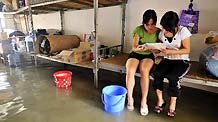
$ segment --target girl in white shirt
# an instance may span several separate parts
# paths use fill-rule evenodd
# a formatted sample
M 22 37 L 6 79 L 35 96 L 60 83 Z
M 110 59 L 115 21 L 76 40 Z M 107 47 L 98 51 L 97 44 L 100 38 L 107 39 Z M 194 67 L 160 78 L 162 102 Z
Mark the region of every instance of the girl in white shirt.
M 178 96 L 180 95 L 181 89 L 180 83 L 182 78 L 188 71 L 190 67 L 189 57 L 190 49 L 190 38 L 191 34 L 189 30 L 186 27 L 178 26 L 179 19 L 178 14 L 172 11 L 167 11 L 163 16 L 160 23 L 162 27 L 162 30 L 159 35 L 159 38 L 166 47 L 166 49 L 162 49 L 161 52 L 164 53 L 164 58 L 157 66 L 154 72 L 154 77 L 153 88 L 155 89 L 157 96 L 158 99 L 157 104 L 154 111 L 157 113 L 162 113 L 163 109 L 166 104 L 166 102 L 163 98 L 162 91 L 163 93 L 163 82 L 164 78 L 167 78 L 169 82 L 169 87 L 168 85 L 167 93 L 170 97 L 169 108 L 167 112 L 167 116 L 174 117 L 176 114 L 175 109 L 176 111 L 176 101 Z

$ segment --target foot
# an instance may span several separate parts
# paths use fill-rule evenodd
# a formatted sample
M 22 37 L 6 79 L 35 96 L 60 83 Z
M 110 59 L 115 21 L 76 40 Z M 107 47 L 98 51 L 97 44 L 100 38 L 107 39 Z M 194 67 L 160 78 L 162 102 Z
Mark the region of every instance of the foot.
M 157 106 L 161 106 L 166 103 L 165 102 L 164 100 L 158 100 L 157 105 Z
M 130 99 L 128 99 L 127 108 L 128 110 L 133 111 L 134 109 L 134 99 L 132 98 Z
M 170 117 L 175 117 L 176 115 L 176 111 L 171 109 L 170 108 L 167 112 L 167 115 Z
M 172 102 L 171 100 L 169 107 L 169 110 L 176 110 L 176 102 Z
M 166 103 L 164 103 L 160 106 L 159 105 L 155 106 L 154 112 L 158 114 L 161 113 L 166 105 Z
M 170 117 L 175 117 L 176 115 L 176 110 L 175 112 L 176 108 L 176 102 L 172 102 L 172 101 L 171 99 L 171 103 L 167 112 L 167 115 Z
M 148 110 L 148 106 L 142 108 L 141 106 L 140 110 L 140 114 L 143 116 L 144 116 L 148 115 L 149 111 Z

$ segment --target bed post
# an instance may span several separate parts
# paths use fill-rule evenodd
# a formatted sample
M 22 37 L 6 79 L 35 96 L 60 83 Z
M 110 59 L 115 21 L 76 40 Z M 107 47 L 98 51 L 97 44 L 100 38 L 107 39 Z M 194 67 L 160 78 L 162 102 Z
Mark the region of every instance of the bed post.
M 123 0 L 122 5 L 122 26 L 121 24 L 122 28 L 121 43 L 121 52 L 122 54 L 124 49 L 122 48 L 124 48 L 125 34 L 125 20 L 126 12 L 125 14 L 126 8 L 126 6 L 127 0 Z
M 61 26 L 61 32 L 64 36 L 64 22 L 63 24 L 64 20 L 64 10 L 62 9 L 60 10 L 60 14 Z
M 93 5 L 94 3 L 94 43 L 95 49 L 94 54 L 95 52 L 94 65 L 93 71 L 94 73 L 94 85 L 97 89 L 98 87 L 98 72 L 99 68 L 98 53 L 98 47 L 97 42 L 98 38 L 97 33 L 98 32 L 97 29 L 97 21 L 98 7 L 98 0 L 94 0 L 93 3 L 94 1 Z
M 29 0 L 27 0 L 27 3 L 29 15 L 29 20 L 30 24 L 29 22 L 30 26 L 30 36 L 31 36 L 33 40 L 34 52 L 34 58 L 35 66 L 37 66 L 37 60 L 36 57 L 37 59 L 36 54 L 35 50 L 36 52 L 35 41 L 34 29 L 33 22 L 32 11 L 31 6 Z

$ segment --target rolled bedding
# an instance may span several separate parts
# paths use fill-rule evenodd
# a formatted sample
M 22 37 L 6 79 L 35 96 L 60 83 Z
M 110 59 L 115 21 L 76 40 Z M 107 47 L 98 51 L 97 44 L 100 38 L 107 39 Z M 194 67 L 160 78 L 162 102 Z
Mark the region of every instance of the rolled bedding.
M 36 43 L 36 53 L 45 54 L 47 55 L 50 54 L 62 51 L 63 50 L 69 49 L 76 48 L 79 46 L 80 42 L 80 38 L 78 36 L 74 35 L 42 35 L 38 37 Z

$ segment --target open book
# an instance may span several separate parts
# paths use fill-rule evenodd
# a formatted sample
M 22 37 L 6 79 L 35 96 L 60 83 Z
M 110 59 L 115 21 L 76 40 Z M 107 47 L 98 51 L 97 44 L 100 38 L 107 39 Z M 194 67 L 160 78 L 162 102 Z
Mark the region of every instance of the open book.
M 162 50 L 160 49 L 165 49 L 167 47 L 162 43 L 147 43 L 143 45 L 149 47 L 147 48 Z

